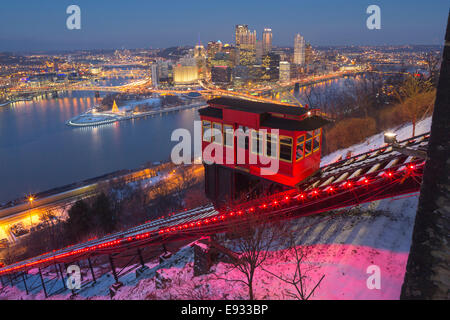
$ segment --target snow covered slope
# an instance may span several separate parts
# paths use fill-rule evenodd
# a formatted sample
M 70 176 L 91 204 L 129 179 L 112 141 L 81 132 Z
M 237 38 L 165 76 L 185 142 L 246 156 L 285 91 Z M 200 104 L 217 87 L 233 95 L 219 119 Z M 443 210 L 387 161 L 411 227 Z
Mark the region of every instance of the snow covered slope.
M 345 149 L 338 150 L 330 154 L 323 157 L 321 161 L 321 166 L 329 164 L 337 160 L 341 155 L 344 159 L 348 152 L 350 152 L 354 155 L 363 153 L 380 147 L 384 145 L 384 133 L 380 133 L 368 138 L 364 143 L 357 144 Z M 390 131 L 397 134 L 397 140 L 400 141 L 411 137 L 412 133 L 412 125 L 410 124 L 408 125 L 403 125 Z M 415 135 L 419 135 L 430 131 L 431 125 L 431 117 L 428 117 L 423 120 L 416 123 Z

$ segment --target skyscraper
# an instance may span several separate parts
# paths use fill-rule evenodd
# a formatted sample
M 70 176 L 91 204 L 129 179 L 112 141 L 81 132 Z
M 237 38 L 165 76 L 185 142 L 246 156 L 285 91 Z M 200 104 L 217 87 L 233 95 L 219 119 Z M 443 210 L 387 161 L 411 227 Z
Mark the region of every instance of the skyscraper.
M 250 47 L 254 47 L 256 43 L 256 29 L 252 32 L 248 29 L 248 25 L 236 25 L 235 30 L 235 40 L 236 46 L 240 47 L 244 47 L 244 49 L 249 49 Z
M 279 77 L 280 55 L 277 54 L 273 52 L 272 52 L 263 56 L 262 61 L 263 72 L 262 79 L 268 81 L 276 81 L 280 78 Z
M 223 46 L 221 41 L 220 40 L 218 41 L 209 41 L 207 47 L 207 56 L 211 58 L 212 58 L 216 55 L 215 54 L 221 51 Z
M 241 65 L 253 65 L 256 61 L 256 31 L 252 32 L 248 30 L 248 25 L 236 25 L 235 29 L 236 43 L 236 47 L 238 51 L 238 57 L 237 59 Z
M 282 82 L 289 82 L 290 80 L 290 63 L 286 61 L 280 61 L 279 66 L 279 81 Z
M 235 42 L 236 46 L 238 46 L 240 45 L 244 34 L 248 33 L 248 25 L 236 25 L 235 30 Z
M 262 60 L 263 52 L 263 46 L 262 41 L 258 40 L 257 41 L 255 47 L 255 51 L 256 63 L 260 64 Z
M 156 63 L 153 63 L 151 66 L 151 78 L 152 84 L 154 88 L 157 88 L 159 84 L 158 66 Z
M 262 48 L 263 54 L 268 54 L 272 49 L 272 30 L 269 28 L 264 28 L 264 30 L 262 36 Z
M 294 42 L 294 56 L 293 63 L 299 65 L 304 65 L 305 61 L 305 41 L 303 37 L 299 34 L 298 33 L 295 37 Z
M 206 56 L 206 51 L 203 45 L 199 44 L 194 47 L 194 56 L 195 58 L 204 57 Z

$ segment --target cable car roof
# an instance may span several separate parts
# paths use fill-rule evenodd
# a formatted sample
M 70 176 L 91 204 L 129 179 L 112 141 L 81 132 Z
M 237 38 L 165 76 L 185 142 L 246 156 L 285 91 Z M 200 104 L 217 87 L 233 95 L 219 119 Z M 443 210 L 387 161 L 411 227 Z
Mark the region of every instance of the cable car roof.
M 217 97 L 219 98 L 214 98 L 207 101 L 209 105 L 219 106 L 235 110 L 242 111 L 259 114 L 264 113 L 277 113 L 281 114 L 297 116 L 301 116 L 308 112 L 308 109 L 303 108 L 295 105 L 290 106 L 273 103 L 259 102 L 255 101 L 236 98 L 222 97 Z

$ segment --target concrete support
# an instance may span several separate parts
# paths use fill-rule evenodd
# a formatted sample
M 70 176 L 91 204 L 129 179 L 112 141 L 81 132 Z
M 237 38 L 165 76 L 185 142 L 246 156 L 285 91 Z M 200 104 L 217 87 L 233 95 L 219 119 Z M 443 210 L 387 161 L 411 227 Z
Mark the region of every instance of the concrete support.
M 45 283 L 42 273 L 41 268 L 37 269 L 39 270 L 39 274 L 40 276 L 41 282 L 43 289 L 45 297 L 47 298 L 48 296 L 45 285 Z
M 88 260 L 88 262 L 91 273 L 93 281 L 96 282 L 95 274 L 93 268 L 92 263 L 90 259 L 91 258 L 86 259 Z
M 112 255 L 109 255 L 109 260 L 111 268 L 112 273 L 114 277 L 116 283 L 119 282 L 118 279 L 118 275 L 117 275 L 113 259 Z
M 27 296 L 29 293 L 26 281 L 25 275 L 24 271 L 22 274 L 22 278 L 26 292 Z

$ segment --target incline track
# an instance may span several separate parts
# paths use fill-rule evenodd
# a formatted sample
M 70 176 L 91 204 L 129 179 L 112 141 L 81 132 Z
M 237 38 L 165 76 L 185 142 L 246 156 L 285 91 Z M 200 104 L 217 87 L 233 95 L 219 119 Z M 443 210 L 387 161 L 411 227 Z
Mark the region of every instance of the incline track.
M 195 208 L 151 221 L 127 230 L 51 252 L 9 265 L 0 269 L 0 275 L 12 274 L 27 271 L 34 268 L 41 268 L 59 263 L 69 263 L 94 256 L 114 254 L 142 247 L 187 239 L 226 231 L 230 226 L 244 224 L 248 217 L 255 214 L 276 220 L 305 216 L 376 200 L 416 192 L 420 189 L 425 160 L 403 155 L 386 146 L 333 163 L 321 168 L 320 173 L 299 185 L 298 189 L 292 189 L 285 192 L 245 202 L 231 208 L 216 210 L 212 205 Z M 429 132 L 400 142 L 401 146 L 424 148 L 428 146 Z

